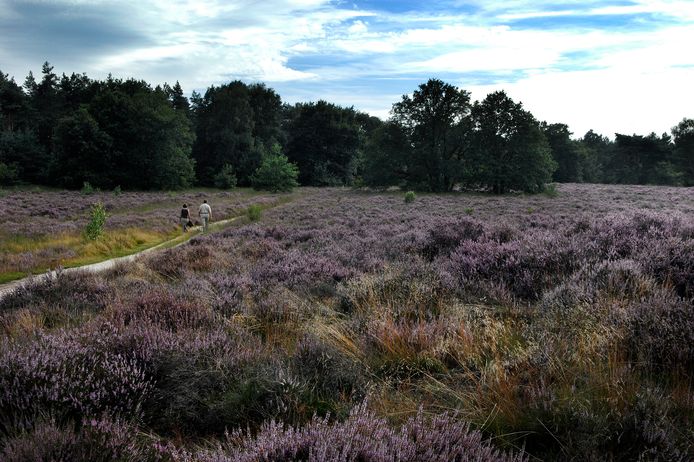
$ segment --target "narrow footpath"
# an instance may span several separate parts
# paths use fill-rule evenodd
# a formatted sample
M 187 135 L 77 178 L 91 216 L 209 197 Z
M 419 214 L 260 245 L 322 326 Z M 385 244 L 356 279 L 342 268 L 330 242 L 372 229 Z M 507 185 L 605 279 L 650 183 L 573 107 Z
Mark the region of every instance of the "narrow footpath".
M 80 266 L 62 269 L 62 273 L 68 273 L 84 271 L 94 273 L 101 272 L 112 268 L 121 263 L 133 261 L 142 256 L 165 248 L 174 248 L 186 243 L 192 238 L 200 234 L 201 226 L 195 226 L 190 234 L 180 242 L 176 243 L 181 237 L 177 237 L 136 253 L 91 264 Z M 48 279 L 55 278 L 57 274 L 57 270 L 52 270 L 45 273 L 29 276 L 24 278 L 0 285 L 0 301 L 17 288 L 29 282 L 39 282 Z M 215 228 L 219 228 L 231 223 L 243 217 L 237 216 L 231 218 L 210 223 L 210 226 L 214 225 Z

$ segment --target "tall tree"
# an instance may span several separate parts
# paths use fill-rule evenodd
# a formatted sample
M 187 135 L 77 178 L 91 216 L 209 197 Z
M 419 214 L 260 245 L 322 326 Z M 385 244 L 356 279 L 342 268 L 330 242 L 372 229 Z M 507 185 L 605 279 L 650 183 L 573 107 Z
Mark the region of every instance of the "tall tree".
M 60 120 L 56 126 L 54 138 L 55 162 L 51 169 L 52 176 L 59 186 L 76 189 L 82 186 L 85 181 L 97 187 L 108 188 L 115 186 L 114 179 L 106 172 L 111 172 L 115 169 L 110 155 L 112 142 L 111 137 L 100 129 L 97 123 L 87 110 L 86 107 L 82 107 L 72 114 Z
M 280 96 L 272 89 L 267 87 L 261 83 L 253 84 L 248 87 L 249 95 L 249 102 L 252 112 L 253 122 L 252 135 L 256 144 L 261 143 L 268 148 L 272 147 L 275 142 L 285 143 L 284 134 L 281 128 L 282 104 Z
M 552 159 L 550 149 L 537 121 L 529 112 L 524 110 L 521 103 L 516 103 L 501 90 L 488 95 L 481 103 L 477 101 L 472 110 L 472 116 L 474 127 L 474 154 L 471 165 L 472 181 L 489 188 L 495 193 L 500 194 L 512 189 L 534 192 L 542 190 L 545 183 L 551 180 L 556 164 Z
M 360 125 L 356 119 L 356 111 L 352 108 L 344 108 L 321 100 L 315 103 L 307 103 L 297 104 L 291 114 L 295 117 L 288 124 L 288 142 L 286 151 L 289 160 L 296 163 L 299 169 L 299 180 L 301 184 L 317 186 L 351 184 L 356 173 L 356 166 L 361 142 Z
M 170 102 L 175 110 L 180 111 L 187 115 L 190 109 L 190 104 L 187 97 L 185 97 L 184 92 L 178 80 L 172 88 L 166 84 L 164 86 L 165 91 Z
M 236 81 L 217 87 L 213 86 L 208 88 L 202 100 L 195 105 L 196 137 L 193 153 L 196 163 L 198 181 L 202 184 L 212 185 L 216 174 L 226 165 L 231 165 L 236 173 L 241 184 L 249 184 L 251 176 L 260 163 L 260 153 L 254 148 L 253 129 L 253 115 L 248 88 L 243 82 Z
M 468 142 L 469 129 L 470 99 L 469 93 L 437 79 L 430 79 L 427 83 L 421 84 L 412 96 L 404 95 L 401 101 L 392 106 L 392 119 L 404 128 L 412 146 L 411 155 L 408 161 L 409 181 L 416 187 L 422 187 L 434 191 L 450 191 L 463 177 L 463 158 Z
M 660 138 L 652 132 L 649 136 L 616 134 L 614 152 L 607 166 L 607 172 L 612 182 L 624 184 L 676 184 L 680 181 L 678 173 L 673 163 L 673 151 L 670 137 L 665 134 Z
M 194 138 L 189 121 L 186 116 L 172 107 L 164 91 L 153 90 L 146 82 L 131 79 L 126 81 L 116 80 L 109 78 L 105 83 L 99 94 L 89 105 L 89 112 L 97 122 L 100 129 L 112 139 L 110 158 L 114 168 L 108 174 L 113 184 L 132 189 L 176 189 L 188 186 L 194 181 L 194 161 L 190 158 L 191 149 Z
M 687 186 L 694 186 L 694 119 L 685 118 L 675 127 L 672 130 L 675 146 L 675 160 L 682 175 L 683 184 Z
M 403 184 L 408 179 L 408 162 L 412 157 L 412 148 L 406 132 L 401 125 L 393 121 L 389 121 L 372 131 L 365 144 L 362 179 L 368 186 L 394 186 Z
M 596 133 L 590 129 L 578 142 L 579 146 L 579 150 L 582 154 L 582 169 L 585 181 L 596 183 L 608 181 L 607 174 L 605 170 L 613 155 L 614 147 L 614 143 L 608 138 Z
M 541 127 L 550 147 L 553 159 L 558 166 L 553 175 L 553 180 L 559 182 L 579 182 L 583 180 L 583 173 L 581 170 L 581 160 L 579 150 L 577 146 L 571 139 L 572 134 L 569 130 L 567 125 L 559 123 L 550 124 L 543 122 Z

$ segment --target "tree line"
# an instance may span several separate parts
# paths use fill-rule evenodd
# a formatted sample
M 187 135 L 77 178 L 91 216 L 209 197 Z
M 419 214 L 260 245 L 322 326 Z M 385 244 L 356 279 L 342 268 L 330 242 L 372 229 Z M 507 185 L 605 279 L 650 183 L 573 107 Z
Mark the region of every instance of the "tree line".
M 669 134 L 644 136 L 616 134 L 614 141 L 591 131 L 574 140 L 566 124 L 541 122 L 502 91 L 489 94 L 483 101 L 472 102 L 469 92 L 433 78 L 393 105 L 390 118 L 385 121 L 351 108 L 322 101 L 287 105 L 275 91 L 261 83 L 251 84 L 235 81 L 186 97 L 179 83 L 153 86 L 143 80 L 109 78 L 99 81 L 82 74 L 56 75 L 49 63 L 44 63 L 39 80 L 30 72 L 22 86 L 0 71 L 0 186 L 26 183 L 78 189 L 86 182 L 101 189 L 178 189 L 195 185 L 227 187 L 252 185 L 259 168 L 289 168 L 281 162 L 285 157 L 298 168 L 299 184 L 316 186 L 339 185 L 398 186 L 427 191 L 449 191 L 460 186 L 500 193 L 512 190 L 539 192 L 547 182 L 594 182 L 646 184 L 694 185 L 694 119 L 684 119 Z

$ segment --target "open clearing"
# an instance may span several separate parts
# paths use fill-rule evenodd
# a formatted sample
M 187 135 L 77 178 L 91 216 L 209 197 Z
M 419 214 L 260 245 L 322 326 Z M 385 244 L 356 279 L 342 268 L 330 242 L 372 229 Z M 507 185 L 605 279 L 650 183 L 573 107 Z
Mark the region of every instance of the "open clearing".
M 371 460 L 392 460 L 398 454 L 420 454 L 403 460 L 488 460 L 537 459 L 632 460 L 656 455 L 665 460 L 692 459 L 694 406 L 694 192 L 691 188 L 597 185 L 559 185 L 558 196 L 418 195 L 414 202 L 405 204 L 402 194 L 329 189 L 304 190 L 294 201 L 264 211 L 261 221 L 229 227 L 98 274 L 65 274 L 20 288 L 0 301 L 0 436 L 1 457 L 71 438 L 131 460 L 258 460 L 297 460 L 310 453 L 356 460 L 359 454 L 375 454 Z M 291 433 L 284 425 L 305 429 Z

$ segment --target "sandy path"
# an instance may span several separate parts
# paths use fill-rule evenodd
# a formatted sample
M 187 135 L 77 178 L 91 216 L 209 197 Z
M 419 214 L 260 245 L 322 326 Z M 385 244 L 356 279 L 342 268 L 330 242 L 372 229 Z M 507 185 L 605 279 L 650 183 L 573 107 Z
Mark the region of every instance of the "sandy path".
M 193 228 L 193 232 L 188 238 L 177 244 L 172 246 L 171 245 L 177 238 L 166 241 L 137 253 L 82 266 L 62 269 L 62 273 L 70 273 L 83 271 L 95 273 L 104 271 L 115 267 L 117 264 L 132 261 L 142 256 L 159 250 L 163 248 L 173 248 L 187 243 L 189 239 L 199 234 L 201 227 L 198 226 Z M 36 282 L 56 277 L 57 272 L 54 269 L 45 273 L 28 277 L 0 285 L 0 300 L 17 288 L 29 282 Z M 210 223 L 210 225 L 223 226 L 240 218 L 240 216 L 236 216 L 228 219 Z

